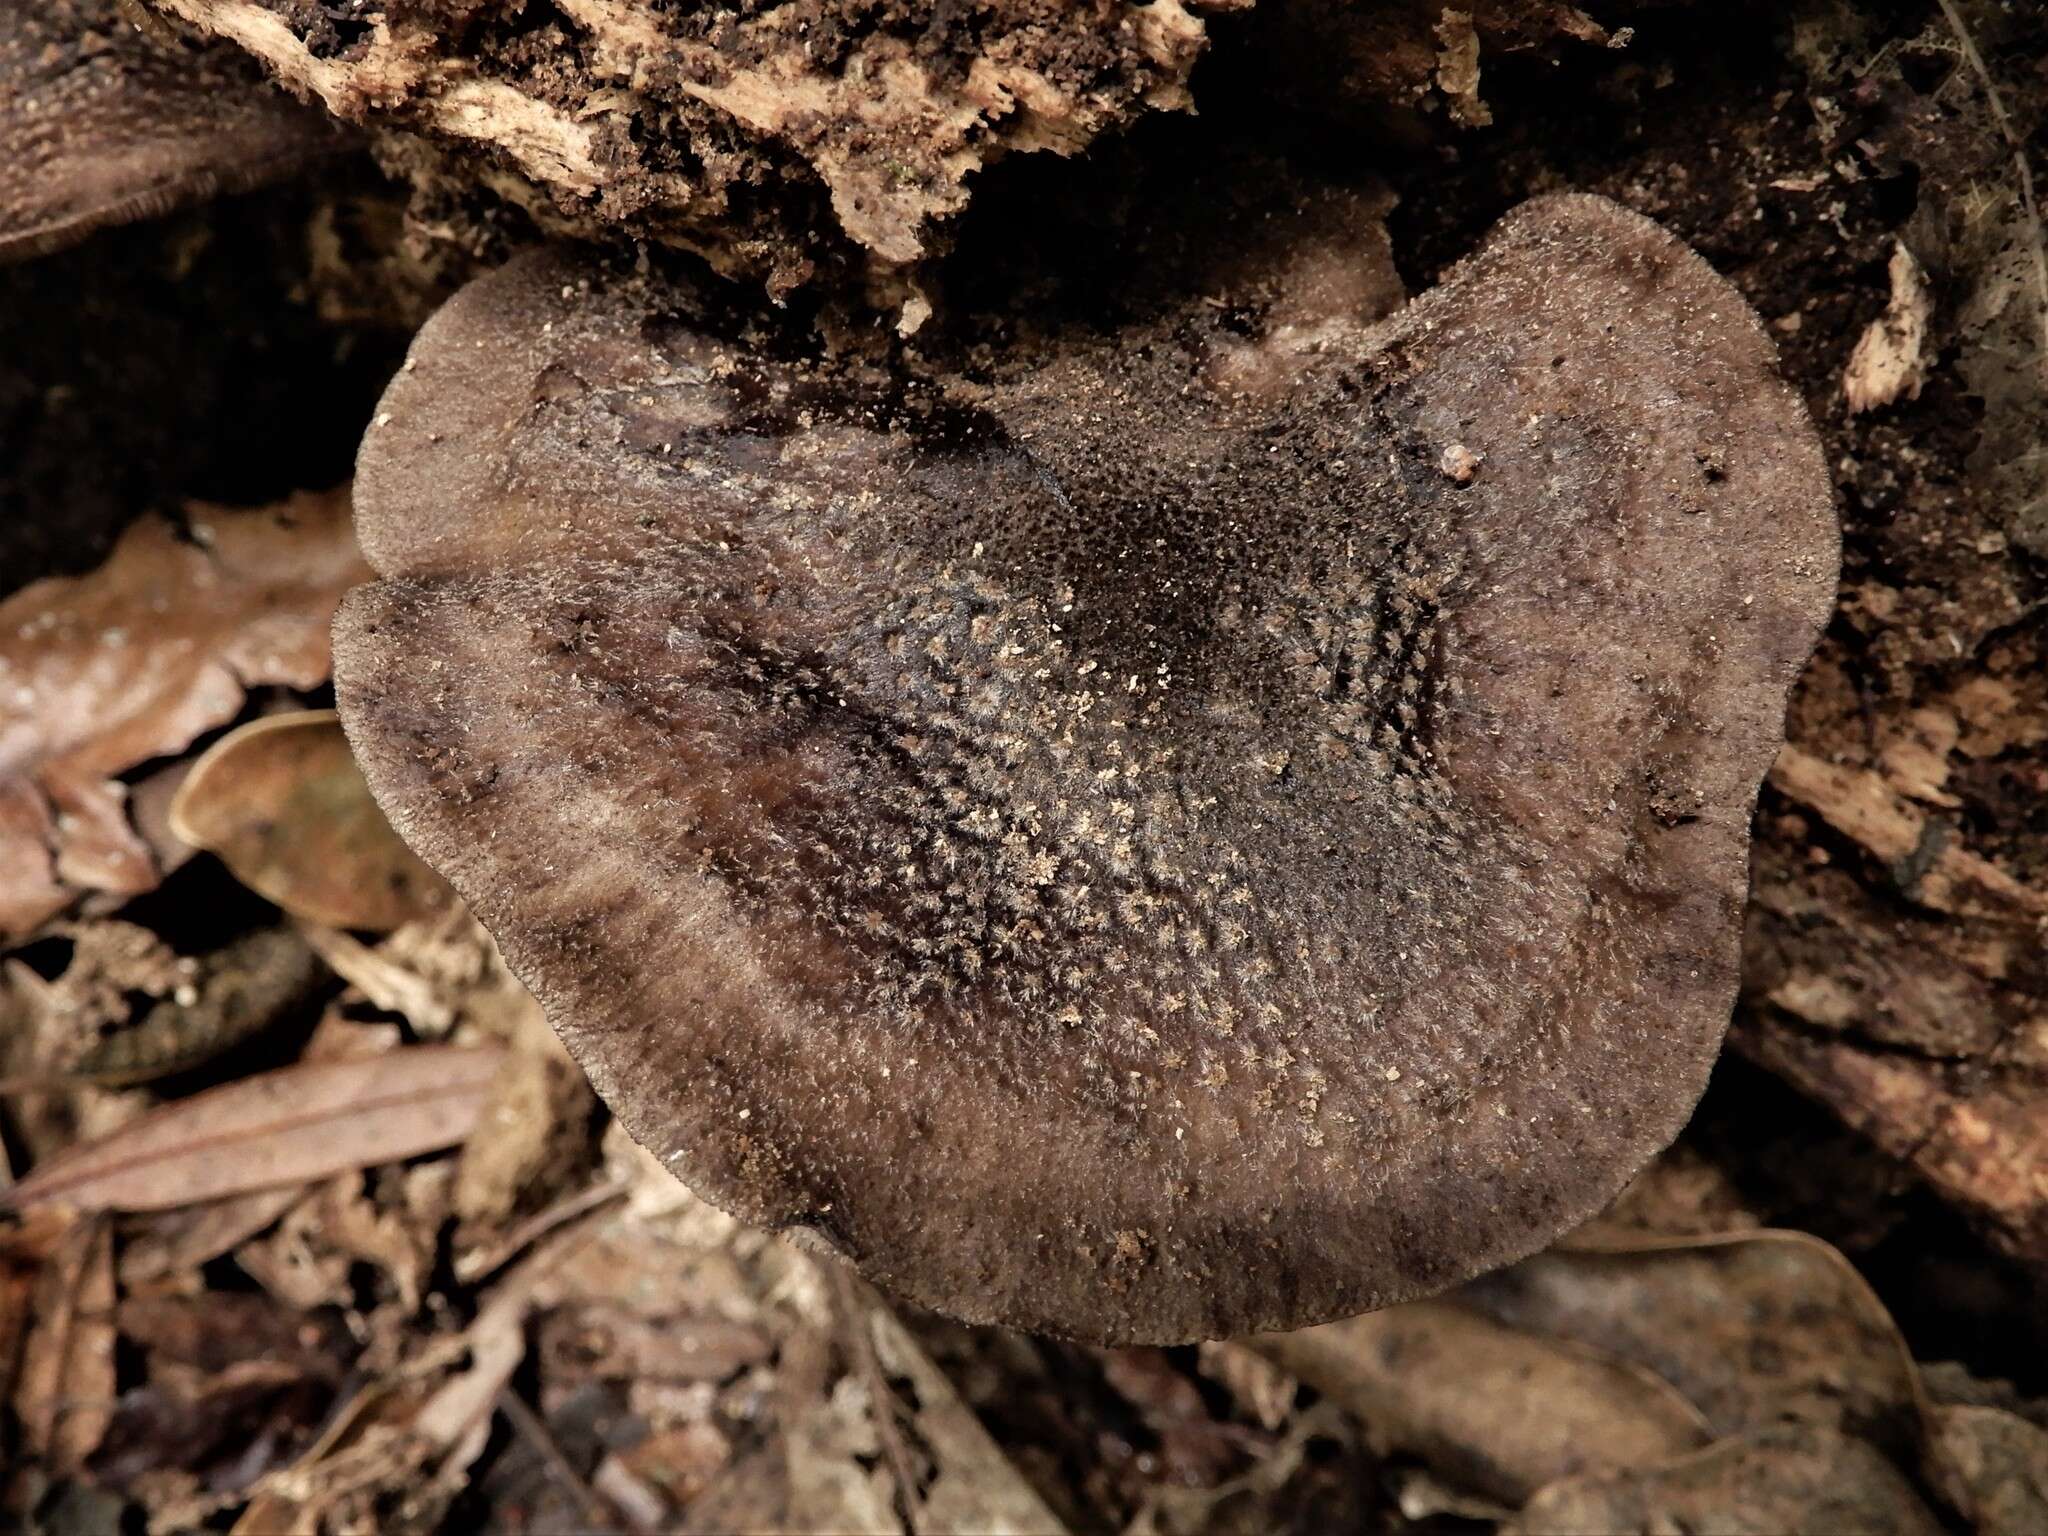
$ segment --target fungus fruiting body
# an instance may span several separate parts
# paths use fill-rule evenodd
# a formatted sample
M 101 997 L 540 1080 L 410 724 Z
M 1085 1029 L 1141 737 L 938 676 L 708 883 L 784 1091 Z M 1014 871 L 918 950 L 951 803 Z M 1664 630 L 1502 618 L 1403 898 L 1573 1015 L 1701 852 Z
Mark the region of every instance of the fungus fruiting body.
M 349 146 L 346 136 L 325 118 L 262 82 L 236 50 L 221 47 L 183 52 L 145 38 L 112 0 L 23 0 L 0 9 L 0 262 L 38 256 L 73 243 L 101 227 L 159 215 L 219 192 L 247 190 Z
M 1665 231 L 1605 201 L 1565 195 L 1525 204 L 1464 265 L 1388 321 L 1253 313 L 1210 301 L 1119 327 L 1073 323 L 1016 366 L 883 371 L 730 335 L 687 286 L 534 256 L 472 284 L 424 329 L 365 446 L 356 496 L 363 549 L 383 578 L 347 601 L 336 634 L 339 704 L 373 789 L 403 835 L 473 903 L 629 1131 L 713 1202 L 836 1251 L 887 1286 L 949 1313 L 1102 1340 L 1179 1340 L 1306 1324 L 1426 1293 L 1530 1251 L 1601 1207 L 1684 1122 L 1719 1043 L 1734 992 L 1750 808 L 1781 735 L 1784 697 L 1830 606 L 1837 556 L 1826 467 L 1759 323 L 1736 292 Z

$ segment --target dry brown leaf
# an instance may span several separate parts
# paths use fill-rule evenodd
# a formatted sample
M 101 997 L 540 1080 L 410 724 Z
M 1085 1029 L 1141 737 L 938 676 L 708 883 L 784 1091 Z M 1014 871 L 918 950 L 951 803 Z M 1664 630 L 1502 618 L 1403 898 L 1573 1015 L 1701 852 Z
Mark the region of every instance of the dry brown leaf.
M 2030 1536 L 2048 1530 L 2048 1430 L 1999 1407 L 1945 1404 L 1933 1409 L 1933 1430 L 1927 1457 L 1930 1477 L 1941 1494 L 1981 1536 Z
M 157 860 L 129 821 L 121 775 L 147 762 L 181 752 L 198 736 L 235 718 L 248 688 L 268 683 L 310 690 L 326 681 L 330 664 L 328 625 L 341 593 L 369 575 L 355 548 L 346 493 L 307 494 L 256 512 L 193 507 L 184 530 L 154 516 L 134 524 L 97 572 L 36 582 L 0 602 L 0 938 L 26 935 L 87 891 L 126 897 L 152 888 L 160 876 Z
M 1913 1364 L 1895 1324 L 1853 1266 L 1833 1247 L 1801 1233 L 1766 1230 L 1714 1239 L 1658 1239 L 1600 1234 L 1601 1249 L 1554 1250 L 1465 1287 L 1463 1297 L 1509 1327 L 1598 1349 L 1667 1381 L 1703 1414 L 1717 1436 L 1787 1418 L 1852 1427 L 1895 1452 L 1910 1446 L 1919 1431 L 1919 1388 Z
M 1533 1498 L 1519 1516 L 1501 1526 L 1502 1536 L 1582 1536 L 1588 1532 L 1715 1532 L 1719 1536 L 1783 1536 L 1787 1532 L 1854 1533 L 1858 1536 L 1935 1536 L 1944 1529 L 1901 1473 L 1868 1444 L 1814 1424 L 1780 1426 L 1726 1439 L 1686 1458 L 1657 1467 L 1630 1470 L 1554 1484 Z
M 159 1210 L 272 1186 L 301 1184 L 339 1171 L 390 1162 L 456 1145 L 471 1131 L 503 1056 L 499 1049 L 419 1046 L 355 1060 L 306 1063 L 243 1079 L 165 1106 L 102 1140 L 74 1148 L 37 1167 L 7 1195 L 6 1203 L 20 1209 L 59 1202 L 87 1210 Z
M 170 824 L 178 838 L 218 855 L 242 883 L 304 921 L 337 928 L 388 931 L 408 921 L 431 919 L 454 902 L 446 883 L 402 843 L 372 800 L 332 709 L 266 717 L 243 725 L 217 742 L 193 764 L 170 806 Z
M 121 1285 L 129 1290 L 194 1270 L 231 1250 L 270 1227 L 306 1194 L 302 1187 L 286 1185 L 136 1217 L 125 1232 L 118 1263 Z
M 1259 1336 L 1245 1344 L 1360 1417 L 1378 1447 L 1419 1456 L 1446 1478 L 1518 1506 L 1544 1484 L 1591 1471 L 1654 1465 L 1706 1443 L 1709 1433 L 1701 1413 L 1666 1382 L 1616 1356 L 1506 1326 L 1450 1301 L 1414 1303 L 1294 1333 Z
M 102 1219 L 74 1223 L 36 1286 L 13 1404 L 28 1450 L 53 1476 L 76 1474 L 99 1444 L 112 1415 L 115 1401 L 115 1280 L 110 1226 Z
M 1721 1236 L 1755 1229 L 1762 1225 L 1724 1169 L 1684 1141 L 1660 1156 L 1629 1185 L 1608 1210 L 1559 1242 L 1561 1247 L 1624 1247 L 1647 1236 L 1664 1239 L 1680 1236 Z

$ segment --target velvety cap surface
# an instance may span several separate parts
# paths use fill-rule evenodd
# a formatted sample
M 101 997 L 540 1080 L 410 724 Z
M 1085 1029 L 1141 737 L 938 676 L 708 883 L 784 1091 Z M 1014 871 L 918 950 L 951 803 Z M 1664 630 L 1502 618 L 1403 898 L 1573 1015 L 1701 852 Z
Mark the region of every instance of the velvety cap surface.
M 687 288 L 541 256 L 468 287 L 424 329 L 365 446 L 356 494 L 364 550 L 383 578 L 347 601 L 336 633 L 339 705 L 374 790 L 406 838 L 474 904 L 626 1127 L 706 1198 L 832 1248 L 884 1285 L 948 1313 L 1100 1340 L 1171 1341 L 1303 1325 L 1424 1294 L 1530 1251 L 1597 1210 L 1678 1130 L 1702 1088 L 1733 1001 L 1753 795 L 1780 742 L 1785 696 L 1829 609 L 1838 558 L 1828 478 L 1814 435 L 1744 300 L 1667 232 L 1601 199 L 1552 196 L 1516 210 L 1471 260 L 1386 323 L 1201 303 L 1123 330 L 1077 325 L 1022 366 L 904 378 L 728 335 Z

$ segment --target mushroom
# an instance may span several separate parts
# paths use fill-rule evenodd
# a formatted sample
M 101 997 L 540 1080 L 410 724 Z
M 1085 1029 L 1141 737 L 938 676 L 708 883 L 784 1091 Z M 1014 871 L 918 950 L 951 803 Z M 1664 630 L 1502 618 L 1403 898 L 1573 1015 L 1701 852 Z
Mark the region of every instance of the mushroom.
M 246 190 L 284 176 L 315 157 L 346 148 L 350 141 L 330 120 L 266 84 L 238 51 L 223 45 L 183 54 L 152 42 L 119 13 L 117 0 L 26 0 L 0 8 L 0 262 L 25 259 L 60 249 L 105 226 L 153 217 L 220 192 Z
M 1528 1253 L 1599 1210 L 1681 1127 L 1702 1088 L 1732 1007 L 1753 797 L 1781 739 L 1785 697 L 1830 608 L 1839 550 L 1820 447 L 1748 304 L 1671 234 L 1601 198 L 1553 195 L 1523 205 L 1438 286 L 1380 325 L 1251 313 L 1194 290 L 1181 310 L 1106 328 L 1074 321 L 1018 363 L 886 371 L 732 329 L 689 284 L 536 255 L 468 286 L 423 329 L 365 444 L 355 498 L 364 553 L 383 578 L 346 599 L 336 628 L 339 708 L 374 793 L 402 834 L 471 901 L 627 1130 L 714 1204 L 843 1257 L 886 1287 L 948 1314 L 1101 1341 L 1180 1341 L 1309 1324 L 1423 1295 Z

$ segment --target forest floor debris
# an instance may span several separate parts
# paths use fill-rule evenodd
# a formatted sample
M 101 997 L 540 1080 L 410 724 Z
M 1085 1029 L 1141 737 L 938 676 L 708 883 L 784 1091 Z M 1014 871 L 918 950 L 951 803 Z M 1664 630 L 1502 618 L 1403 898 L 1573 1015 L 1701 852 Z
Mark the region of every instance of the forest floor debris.
M 2048 104 L 2044 24 L 1994 0 L 1933 0 L 1899 9 L 1805 0 L 1768 17 L 1662 5 L 1415 7 L 1370 59 L 1330 53 L 1328 75 L 1380 68 L 1371 114 L 1303 92 L 1283 121 L 1238 17 L 1214 14 L 1212 62 L 1192 78 L 1209 126 L 1254 123 L 1312 157 L 1405 94 L 1410 151 L 1388 157 L 1393 251 L 1411 290 L 1423 287 L 1508 205 L 1561 184 L 1607 193 L 1668 223 L 1732 278 L 1766 317 L 1828 441 L 1849 546 L 1842 595 L 1758 818 L 1744 993 L 1729 1057 L 1689 1133 L 1602 1222 L 1558 1248 L 1437 1300 L 1280 1339 L 1111 1352 L 961 1325 L 898 1307 L 697 1201 L 615 1129 L 469 914 L 445 902 L 371 910 L 348 899 L 406 883 L 331 750 L 235 764 L 234 729 L 317 744 L 333 602 L 363 575 L 338 490 L 241 511 L 157 503 L 99 567 L 0 598 L 0 1276 L 0 1505 L 38 1531 L 491 1529 L 1225 1532 L 1789 1528 L 2030 1533 L 2048 1529 L 2048 1332 L 2038 1306 L 2048 1242 L 2048 455 L 2048 290 L 2036 177 Z M 962 252 L 988 252 L 1065 166 L 989 168 L 957 225 Z M 56 373 L 6 394 L 33 421 L 135 417 L 135 399 Z M 214 860 L 177 835 L 172 801 L 207 748 L 229 818 Z M 351 192 L 313 214 L 330 256 L 401 217 Z M 1135 130 L 1132 152 L 1204 141 L 1204 121 L 1162 117 Z M 404 299 L 330 287 L 313 305 L 336 315 L 406 311 Z M 185 223 L 166 270 L 207 272 L 212 225 Z M 49 262 L 139 250 L 133 236 L 102 236 Z

